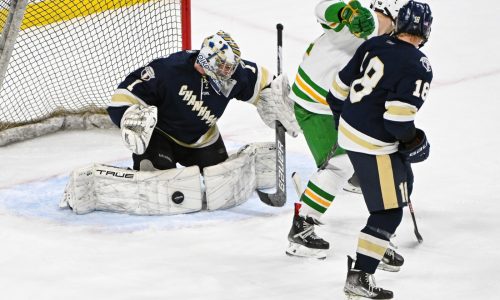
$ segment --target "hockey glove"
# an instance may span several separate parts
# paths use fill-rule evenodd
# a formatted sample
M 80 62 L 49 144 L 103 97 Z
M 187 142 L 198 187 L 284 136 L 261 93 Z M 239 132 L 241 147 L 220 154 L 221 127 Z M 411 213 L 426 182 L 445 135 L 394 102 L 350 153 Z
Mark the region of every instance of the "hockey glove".
M 369 10 L 365 8 L 357 1 L 353 0 L 348 3 L 340 12 L 340 19 L 343 23 L 347 25 L 349 29 L 352 34 L 359 38 L 365 38 L 372 34 L 375 28 L 375 22 L 373 16 Z
M 272 128 L 275 128 L 275 120 L 280 121 L 285 128 L 288 134 L 293 137 L 297 137 L 299 132 L 301 131 L 294 114 L 293 107 L 293 101 L 289 98 L 290 86 L 286 75 L 282 74 L 277 77 L 267 86 L 260 91 L 258 102 L 255 104 L 258 112 L 265 124 Z
M 133 105 L 126 110 L 122 118 L 120 123 L 122 139 L 126 147 L 134 153 L 139 155 L 144 153 L 148 145 L 157 121 L 157 107 L 151 106 L 146 107 L 138 105 Z
M 429 155 L 430 149 L 430 145 L 427 140 L 425 133 L 420 129 L 417 128 L 415 137 L 410 141 L 406 143 L 401 142 L 399 147 L 399 151 L 405 160 L 410 163 L 416 163 L 421 162 L 427 159 Z

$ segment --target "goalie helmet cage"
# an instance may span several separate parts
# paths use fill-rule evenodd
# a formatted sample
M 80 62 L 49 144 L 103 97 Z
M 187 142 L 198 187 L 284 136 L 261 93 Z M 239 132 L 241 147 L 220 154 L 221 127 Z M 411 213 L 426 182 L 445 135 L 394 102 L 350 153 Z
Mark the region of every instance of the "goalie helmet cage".
M 2 27 L 0 41 L 0 146 L 67 128 L 112 127 L 105 109 L 115 88 L 127 74 L 156 58 L 191 48 L 190 0 L 0 0 L 0 23 Z

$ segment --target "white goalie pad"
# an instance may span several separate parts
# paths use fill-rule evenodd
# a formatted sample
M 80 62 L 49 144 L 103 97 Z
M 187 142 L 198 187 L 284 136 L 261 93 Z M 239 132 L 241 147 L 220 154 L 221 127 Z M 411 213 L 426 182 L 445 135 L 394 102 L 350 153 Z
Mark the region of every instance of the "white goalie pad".
M 274 143 L 256 143 L 243 146 L 238 152 L 232 155 L 224 162 L 214 166 L 204 168 L 203 172 L 205 181 L 207 208 L 209 210 L 225 209 L 239 205 L 247 201 L 256 188 L 271 188 L 275 186 L 276 179 L 275 147 Z
M 191 167 L 158 171 L 137 171 L 97 164 L 88 167 L 76 170 L 72 173 L 59 206 L 63 208 L 68 207 L 78 214 L 85 214 L 97 210 L 132 214 L 137 215 L 173 215 L 198 211 L 202 209 L 202 191 L 199 168 L 195 166 Z
M 205 182 L 206 192 L 207 210 L 225 209 L 239 205 L 243 203 L 248 199 L 255 189 L 256 185 L 255 168 L 255 159 L 256 153 L 252 148 L 248 152 L 245 148 L 242 152 L 238 151 L 236 155 L 229 157 L 225 162 L 209 167 L 205 167 L 203 171 Z
M 276 146 L 275 142 L 264 142 L 262 143 L 254 143 L 247 146 L 255 147 L 256 153 L 255 171 L 256 173 L 256 188 L 261 189 L 274 188 L 276 185 Z

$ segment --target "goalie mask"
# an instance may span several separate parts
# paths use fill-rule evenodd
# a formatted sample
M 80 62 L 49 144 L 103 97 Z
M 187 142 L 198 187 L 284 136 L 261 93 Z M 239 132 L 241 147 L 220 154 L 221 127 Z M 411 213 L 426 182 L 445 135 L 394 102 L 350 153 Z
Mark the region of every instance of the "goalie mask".
M 204 40 L 196 62 L 202 67 L 209 78 L 210 83 L 217 93 L 221 93 L 227 96 L 236 82 L 231 78 L 241 61 L 239 47 L 229 34 L 223 31 L 218 31 L 216 34 L 208 37 Z
M 395 21 L 396 18 L 401 7 L 409 1 L 407 0 L 372 0 L 371 3 L 370 8 L 375 11 L 383 14 Z

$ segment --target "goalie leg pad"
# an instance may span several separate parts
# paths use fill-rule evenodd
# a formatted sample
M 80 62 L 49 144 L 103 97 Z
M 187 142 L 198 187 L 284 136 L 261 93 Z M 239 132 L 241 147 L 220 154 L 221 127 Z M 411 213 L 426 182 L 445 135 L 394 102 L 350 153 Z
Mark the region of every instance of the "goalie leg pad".
M 242 204 L 249 198 L 255 189 L 270 188 L 275 187 L 276 181 L 276 150 L 274 142 L 264 142 L 262 143 L 254 143 L 245 145 L 232 155 L 225 162 L 209 167 L 204 168 L 204 175 L 206 190 L 207 210 L 225 209 Z
M 205 181 L 206 191 L 207 210 L 213 210 L 230 208 L 244 203 L 254 191 L 256 186 L 255 165 L 256 151 L 253 147 L 240 149 L 235 155 L 231 155 L 225 162 L 212 166 L 204 168 L 203 171 Z
M 199 168 L 195 166 L 191 167 L 148 172 L 144 171 L 137 171 L 107 166 L 98 164 L 76 170 L 72 174 L 64 192 L 64 196 L 59 207 L 70 207 L 76 214 L 85 214 L 95 210 L 117 212 L 138 215 L 173 215 L 198 211 L 202 209 L 202 192 Z
M 274 188 L 276 185 L 276 147 L 275 142 L 265 142 L 261 143 L 254 143 L 247 146 L 255 148 L 256 154 L 255 173 L 256 171 L 256 188 L 259 189 Z

